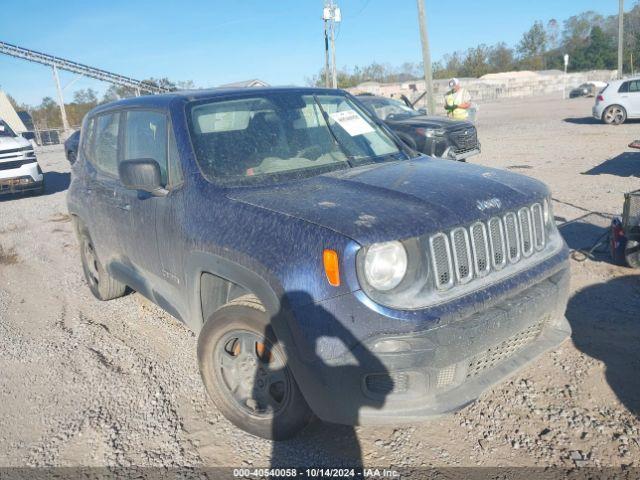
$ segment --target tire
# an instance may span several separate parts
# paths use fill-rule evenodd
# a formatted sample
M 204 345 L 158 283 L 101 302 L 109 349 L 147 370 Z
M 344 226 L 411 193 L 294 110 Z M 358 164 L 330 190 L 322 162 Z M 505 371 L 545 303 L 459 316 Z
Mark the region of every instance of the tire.
M 80 233 L 79 239 L 80 241 L 81 257 L 84 275 L 92 294 L 98 299 L 104 301 L 114 299 L 123 296 L 126 290 L 126 285 L 114 279 L 107 272 L 97 257 L 93 243 L 87 231 L 83 229 Z
M 625 260 L 628 266 L 636 269 L 640 269 L 640 242 L 633 240 L 628 240 L 625 250 Z
M 617 125 L 621 124 L 625 122 L 627 118 L 627 113 L 623 106 L 617 105 L 609 105 L 604 111 L 602 115 L 602 121 L 607 124 L 613 125 Z
M 279 344 L 269 324 L 269 316 L 254 295 L 247 295 L 228 303 L 210 316 L 200 333 L 198 341 L 198 359 L 202 380 L 211 399 L 225 417 L 239 428 L 254 435 L 273 440 L 282 440 L 293 437 L 308 425 L 313 415 L 288 367 L 286 354 Z

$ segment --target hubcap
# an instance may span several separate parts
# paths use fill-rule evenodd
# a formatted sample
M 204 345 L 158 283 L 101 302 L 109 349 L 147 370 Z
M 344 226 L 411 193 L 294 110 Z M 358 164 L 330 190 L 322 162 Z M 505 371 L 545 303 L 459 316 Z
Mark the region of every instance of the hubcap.
M 89 280 L 93 286 L 98 285 L 99 281 L 98 261 L 92 244 L 87 240 L 85 239 L 83 249 L 84 247 L 84 253 Z
M 289 378 L 285 369 L 285 363 L 280 352 L 272 348 L 263 337 L 253 332 L 236 330 L 228 333 L 218 343 L 214 351 L 214 359 L 215 371 L 226 391 L 224 393 L 239 407 L 247 413 L 254 416 L 270 416 L 275 414 L 286 404 L 290 391 Z
M 617 107 L 613 107 L 608 110 L 605 116 L 606 120 L 610 123 L 621 123 L 623 119 L 623 110 Z

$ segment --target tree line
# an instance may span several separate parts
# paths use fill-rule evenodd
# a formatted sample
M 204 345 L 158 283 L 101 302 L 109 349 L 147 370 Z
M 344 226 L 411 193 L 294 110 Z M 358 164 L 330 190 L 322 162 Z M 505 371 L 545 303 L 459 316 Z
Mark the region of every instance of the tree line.
M 604 16 L 590 10 L 571 17 L 562 22 L 552 19 L 546 22 L 536 21 L 522 36 L 519 42 L 513 47 L 501 42 L 491 45 L 481 44 L 463 51 L 457 51 L 446 55 L 439 61 L 433 63 L 432 67 L 434 78 L 469 77 L 477 78 L 486 74 L 509 71 L 564 69 L 564 55 L 568 54 L 570 58 L 568 72 L 598 69 L 617 69 L 618 15 Z M 422 63 L 405 63 L 399 66 L 375 63 L 366 66 L 340 69 L 337 76 L 339 88 L 353 87 L 366 81 L 386 83 L 418 79 L 424 76 Z M 624 73 L 634 73 L 640 63 L 640 0 L 624 15 Z M 324 85 L 324 70 L 307 80 L 310 85 Z

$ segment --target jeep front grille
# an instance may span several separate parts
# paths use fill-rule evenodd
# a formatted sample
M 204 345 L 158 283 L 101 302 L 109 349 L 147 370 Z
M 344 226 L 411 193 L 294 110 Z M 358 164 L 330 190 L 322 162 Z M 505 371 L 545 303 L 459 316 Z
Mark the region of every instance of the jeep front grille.
M 459 227 L 452 230 L 449 234 L 439 233 L 429 238 L 430 256 L 433 266 L 435 285 L 440 290 L 446 290 L 457 284 L 463 284 L 501 269 L 508 263 L 517 263 L 523 258 L 529 257 L 537 250 L 543 250 L 546 240 L 542 205 L 537 203 L 529 207 L 523 207 L 516 212 L 509 212 L 501 217 L 492 217 L 486 223 L 479 221 L 467 228 Z

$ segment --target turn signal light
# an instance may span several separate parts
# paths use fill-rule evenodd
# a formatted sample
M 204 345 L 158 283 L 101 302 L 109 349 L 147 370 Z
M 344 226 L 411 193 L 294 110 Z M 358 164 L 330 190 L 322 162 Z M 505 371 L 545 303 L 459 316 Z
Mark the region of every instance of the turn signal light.
M 329 249 L 325 249 L 323 252 L 323 262 L 326 276 L 329 284 L 335 287 L 340 286 L 340 282 L 339 261 L 337 251 Z

